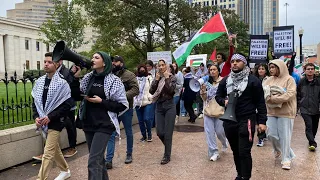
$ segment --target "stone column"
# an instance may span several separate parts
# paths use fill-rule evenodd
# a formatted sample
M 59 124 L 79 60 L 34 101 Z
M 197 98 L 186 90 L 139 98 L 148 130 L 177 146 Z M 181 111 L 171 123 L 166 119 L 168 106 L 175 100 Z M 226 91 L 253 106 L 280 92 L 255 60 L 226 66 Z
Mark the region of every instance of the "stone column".
M 15 64 L 14 49 L 15 48 L 14 43 L 14 36 L 12 35 L 8 35 L 4 37 L 4 46 L 5 58 L 6 69 L 8 73 L 8 77 L 12 76 L 14 74 L 15 68 Z
M 36 39 L 33 39 L 32 37 L 31 41 L 29 49 L 30 49 L 31 53 L 30 66 L 30 70 L 36 70 L 37 68 L 37 56 L 36 43 Z
M 3 38 L 4 34 L 0 34 L 0 78 L 3 78 L 5 73 L 5 68 L 6 70 L 5 64 L 4 49 L 4 43 Z
M 25 37 L 19 37 L 19 47 L 20 51 L 19 64 L 20 69 L 19 70 L 18 76 L 22 77 L 23 75 L 23 71 L 25 70 L 26 62 L 27 59 L 26 58 L 25 41 Z

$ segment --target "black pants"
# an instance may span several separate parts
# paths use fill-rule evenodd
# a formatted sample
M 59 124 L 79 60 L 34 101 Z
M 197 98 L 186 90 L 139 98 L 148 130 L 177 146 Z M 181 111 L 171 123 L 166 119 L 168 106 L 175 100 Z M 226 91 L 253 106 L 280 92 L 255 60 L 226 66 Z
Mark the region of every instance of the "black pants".
M 66 120 L 65 125 L 68 137 L 69 144 L 70 148 L 75 148 L 76 146 L 77 134 L 75 120 L 75 110 L 73 110 L 68 113 L 68 118 L 66 118 Z
M 176 107 L 174 103 L 172 98 L 172 100 L 168 100 L 163 102 L 160 102 L 156 104 L 156 112 L 155 116 L 156 120 L 156 126 L 157 134 L 160 139 L 164 145 L 165 147 L 165 151 L 164 156 L 171 158 L 172 141 L 172 137 L 175 123 L 176 111 Z
M 319 121 L 319 115 L 313 115 L 301 114 L 305 122 L 305 130 L 306 136 L 309 142 L 309 145 L 317 147 L 317 143 L 315 141 L 315 137 L 317 133 Z
M 193 121 L 197 119 L 197 117 L 194 112 L 194 110 L 192 106 L 193 105 L 193 101 L 186 101 L 185 99 L 184 104 L 185 108 L 187 112 L 188 113 L 191 120 Z
M 262 139 L 266 138 L 266 133 L 264 132 L 259 132 L 258 130 L 258 126 L 257 128 L 257 135 L 258 139 Z M 256 114 L 256 118 L 255 121 L 257 122 L 259 118 L 259 114 Z
M 253 144 L 253 140 L 255 131 L 255 124 L 256 124 L 254 120 L 251 121 L 251 140 L 250 142 L 249 136 L 248 123 L 248 119 L 253 119 L 255 118 L 249 118 L 253 116 L 247 116 L 249 117 L 241 118 L 237 118 L 238 122 L 239 123 L 229 122 L 224 122 L 223 126 L 224 126 L 225 133 L 230 145 L 233 152 L 234 160 L 234 161 L 238 175 L 238 177 L 242 177 L 244 179 L 251 179 L 252 164 L 251 149 Z
M 88 146 L 89 151 L 88 168 L 88 180 L 109 180 L 107 170 L 105 164 L 104 156 L 107 144 L 111 136 L 112 135 L 101 132 L 85 132 L 86 141 Z

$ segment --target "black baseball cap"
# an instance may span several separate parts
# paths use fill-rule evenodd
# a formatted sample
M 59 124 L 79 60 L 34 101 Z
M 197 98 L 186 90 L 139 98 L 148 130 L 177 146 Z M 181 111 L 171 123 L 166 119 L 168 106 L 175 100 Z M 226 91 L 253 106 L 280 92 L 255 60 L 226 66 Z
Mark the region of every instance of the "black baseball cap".
M 115 62 L 121 61 L 119 62 L 124 63 L 124 59 L 120 56 L 116 55 L 117 56 L 114 56 L 112 61 Z

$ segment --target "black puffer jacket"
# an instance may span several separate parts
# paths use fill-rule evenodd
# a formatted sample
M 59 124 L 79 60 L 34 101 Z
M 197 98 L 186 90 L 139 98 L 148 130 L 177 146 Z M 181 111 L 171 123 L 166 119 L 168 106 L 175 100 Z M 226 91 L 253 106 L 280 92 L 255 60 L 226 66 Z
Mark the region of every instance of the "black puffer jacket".
M 298 108 L 300 108 L 300 113 L 304 114 L 313 115 L 320 114 L 319 110 L 320 94 L 320 79 L 316 77 L 311 81 L 308 81 L 306 77 L 304 77 L 299 83 L 297 88 L 297 92 Z

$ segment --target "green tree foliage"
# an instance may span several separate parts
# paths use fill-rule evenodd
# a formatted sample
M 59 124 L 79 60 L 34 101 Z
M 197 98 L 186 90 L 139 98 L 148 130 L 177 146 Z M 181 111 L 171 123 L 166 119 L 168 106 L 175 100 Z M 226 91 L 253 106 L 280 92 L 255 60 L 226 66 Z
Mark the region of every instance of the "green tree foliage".
M 40 28 L 40 34 L 42 34 L 47 38 L 42 41 L 53 46 L 57 41 L 62 40 L 66 41 L 68 47 L 74 49 L 79 48 L 83 44 L 85 44 L 84 39 L 84 29 L 87 23 L 85 17 L 81 13 L 81 8 L 76 8 L 73 1 L 66 3 L 62 3 L 59 1 L 54 1 L 55 6 L 53 11 L 48 10 L 52 17 L 44 23 Z
M 163 1 L 153 0 L 126 0 L 122 1 L 118 0 L 112 0 L 108 1 L 100 0 L 94 0 L 90 1 L 84 0 L 77 0 L 77 3 L 83 5 L 88 12 L 91 18 L 93 26 L 97 27 L 100 31 L 101 36 L 97 43 L 101 46 L 106 47 L 112 51 L 127 43 L 134 47 L 143 57 L 146 57 L 146 53 L 161 47 L 162 50 L 171 50 L 172 45 L 185 41 L 190 34 L 188 32 L 191 27 L 196 27 L 196 24 L 199 24 L 199 16 L 197 12 L 197 7 L 191 7 L 186 1 L 180 0 L 167 0 Z
M 219 9 L 215 6 L 211 7 L 191 6 L 184 0 L 111 0 L 107 1 L 103 0 L 75 0 L 76 3 L 83 6 L 89 14 L 91 25 L 99 30 L 100 36 L 92 50 L 103 50 L 112 54 L 122 55 L 127 61 L 127 67 L 136 66 L 139 62 L 144 62 L 148 52 L 163 50 L 169 50 L 173 51 L 199 29 L 203 26 L 204 20 L 209 18 L 213 14 L 217 13 Z M 238 46 L 237 51 L 248 53 L 248 47 L 249 37 L 247 33 L 249 27 L 239 20 L 239 16 L 233 11 L 229 10 L 221 10 L 229 31 L 237 35 L 237 42 Z M 203 53 L 210 54 L 216 46 L 218 51 L 228 53 L 228 40 L 227 35 L 212 42 L 195 47 L 194 53 Z

